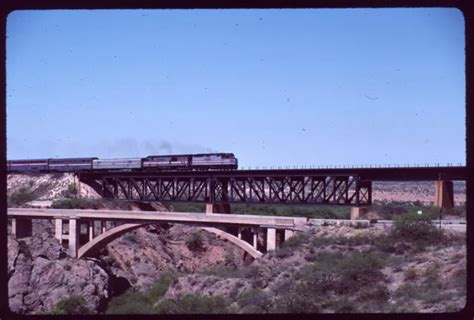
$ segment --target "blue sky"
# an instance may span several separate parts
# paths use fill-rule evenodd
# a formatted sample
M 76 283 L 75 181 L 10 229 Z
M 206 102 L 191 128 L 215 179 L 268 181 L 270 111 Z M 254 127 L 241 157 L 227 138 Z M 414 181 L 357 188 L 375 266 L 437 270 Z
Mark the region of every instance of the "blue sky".
M 98 10 L 15 11 L 7 19 L 7 155 L 8 159 L 86 156 L 109 157 L 139 157 L 155 154 L 209 152 L 234 152 L 242 166 L 349 165 L 465 163 L 465 94 L 464 17 L 457 9 L 289 9 L 285 10 Z

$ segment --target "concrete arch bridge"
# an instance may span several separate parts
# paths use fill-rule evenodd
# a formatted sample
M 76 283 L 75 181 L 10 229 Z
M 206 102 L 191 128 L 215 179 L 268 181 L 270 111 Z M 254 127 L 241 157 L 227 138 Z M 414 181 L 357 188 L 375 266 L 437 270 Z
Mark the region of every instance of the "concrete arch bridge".
M 94 255 L 108 243 L 120 236 L 139 227 L 154 223 L 181 223 L 193 225 L 216 235 L 221 238 L 225 239 L 244 250 L 254 258 L 258 258 L 265 252 L 274 250 L 297 231 L 301 229 L 308 219 L 299 217 L 285 217 L 205 213 L 175 212 L 146 212 L 107 210 L 41 209 L 8 208 L 8 218 L 12 220 L 12 234 L 18 238 L 32 235 L 32 219 L 53 219 L 55 224 L 55 236 L 60 242 L 67 241 L 71 256 L 80 258 Z M 263 231 L 266 236 L 263 247 L 257 244 L 257 233 Z M 120 222 L 120 224 L 108 229 L 106 222 Z M 63 228 L 66 223 L 67 228 Z

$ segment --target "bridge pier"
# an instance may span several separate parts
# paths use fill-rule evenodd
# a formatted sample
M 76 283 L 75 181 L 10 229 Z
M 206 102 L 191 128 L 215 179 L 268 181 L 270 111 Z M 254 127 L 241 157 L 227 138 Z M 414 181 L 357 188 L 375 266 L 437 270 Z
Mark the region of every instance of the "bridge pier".
M 76 258 L 77 258 L 79 244 L 80 228 L 80 224 L 77 218 L 70 218 L 69 221 L 69 249 L 71 257 Z
M 359 219 L 360 215 L 367 214 L 368 212 L 368 208 L 366 207 L 352 207 L 351 210 L 350 214 L 350 218 L 351 220 L 355 220 Z
M 267 252 L 276 250 L 276 229 L 274 228 L 267 228 L 267 239 L 266 248 Z
M 259 229 L 255 228 L 250 229 L 252 230 L 253 236 L 253 241 L 252 245 L 254 249 L 257 249 L 257 240 L 258 230 Z
M 94 220 L 90 220 L 88 223 L 88 241 L 92 241 L 94 237 Z
M 209 203 L 207 204 L 206 205 L 206 214 L 219 213 L 231 213 L 230 204 L 226 203 Z
M 11 232 L 13 236 L 14 237 L 18 239 L 21 238 L 28 237 L 32 235 L 32 221 L 33 220 L 29 219 L 14 218 L 13 220 L 12 218 L 12 227 Z
M 453 182 L 448 180 L 437 180 L 439 181 L 435 181 L 435 193 L 434 206 L 440 208 L 453 208 L 454 206 Z
M 63 220 L 61 219 L 55 219 L 55 238 L 61 243 L 62 243 L 63 235 Z

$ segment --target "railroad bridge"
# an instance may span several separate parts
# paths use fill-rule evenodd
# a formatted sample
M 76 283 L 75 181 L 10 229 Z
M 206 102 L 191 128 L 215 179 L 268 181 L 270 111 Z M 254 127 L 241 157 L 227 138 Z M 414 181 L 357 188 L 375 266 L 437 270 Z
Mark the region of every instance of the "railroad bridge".
M 454 205 L 453 180 L 466 180 L 468 168 L 460 166 L 443 166 L 445 167 L 338 168 L 298 169 L 245 170 L 150 172 L 86 172 L 77 174 L 78 179 L 92 187 L 105 198 L 129 201 L 145 201 L 203 202 L 208 204 L 207 212 L 216 212 L 229 213 L 231 203 L 306 205 L 322 205 L 353 206 L 351 217 L 358 217 L 359 209 L 372 204 L 372 181 L 435 181 L 435 207 L 449 208 Z
M 241 248 L 254 258 L 260 257 L 264 252 L 274 250 L 301 228 L 307 222 L 307 218 L 295 217 L 282 217 L 247 215 L 194 213 L 180 212 L 139 212 L 110 210 L 41 209 L 8 208 L 8 218 L 12 220 L 12 235 L 18 238 L 30 236 L 32 232 L 32 219 L 53 219 L 55 224 L 55 236 L 60 242 L 67 241 L 71 256 L 79 258 L 94 255 L 108 243 L 121 235 L 134 229 L 152 223 L 183 223 L 196 226 L 227 240 Z M 259 232 L 264 233 L 265 237 L 263 247 L 258 245 L 257 236 Z M 85 237 L 81 237 L 81 231 L 85 231 Z

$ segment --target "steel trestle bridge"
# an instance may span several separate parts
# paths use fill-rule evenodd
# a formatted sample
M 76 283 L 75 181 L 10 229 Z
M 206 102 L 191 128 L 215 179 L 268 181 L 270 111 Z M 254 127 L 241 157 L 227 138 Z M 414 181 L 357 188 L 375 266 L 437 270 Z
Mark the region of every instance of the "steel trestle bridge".
M 468 168 L 459 166 L 441 167 L 353 168 L 310 169 L 243 170 L 150 172 L 88 172 L 78 173 L 79 180 L 89 185 L 105 198 L 132 201 L 168 201 L 181 202 L 270 204 L 366 206 L 372 203 L 372 181 L 435 181 L 466 180 Z

